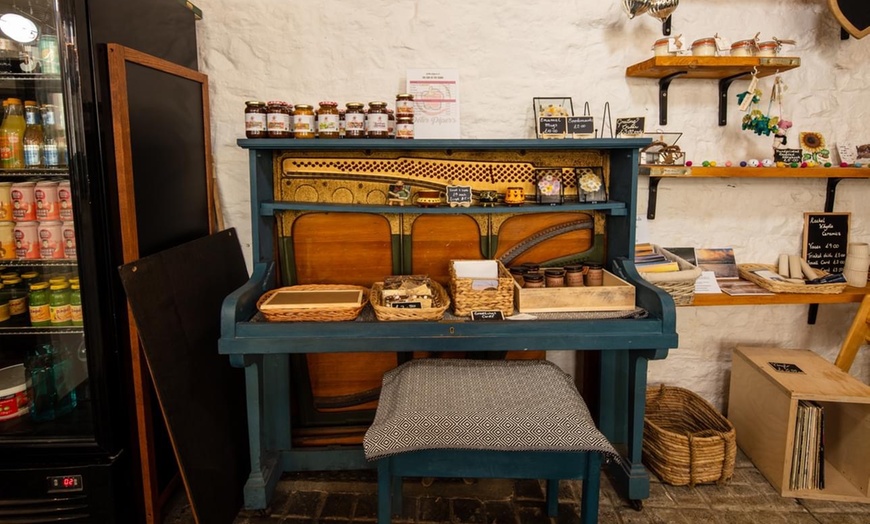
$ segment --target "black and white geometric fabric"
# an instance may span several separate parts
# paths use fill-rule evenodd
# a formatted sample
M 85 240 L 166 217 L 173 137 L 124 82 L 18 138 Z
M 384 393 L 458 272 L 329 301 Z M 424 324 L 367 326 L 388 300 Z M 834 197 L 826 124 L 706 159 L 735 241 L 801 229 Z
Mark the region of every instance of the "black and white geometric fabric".
M 405 452 L 426 449 L 443 449 L 597 451 L 613 457 L 618 456 L 611 444 L 595 426 L 588 410 L 571 377 L 549 361 L 537 360 L 497 361 L 489 360 L 432 359 L 415 359 L 386 372 L 374 421 L 364 436 L 365 457 L 370 460 Z

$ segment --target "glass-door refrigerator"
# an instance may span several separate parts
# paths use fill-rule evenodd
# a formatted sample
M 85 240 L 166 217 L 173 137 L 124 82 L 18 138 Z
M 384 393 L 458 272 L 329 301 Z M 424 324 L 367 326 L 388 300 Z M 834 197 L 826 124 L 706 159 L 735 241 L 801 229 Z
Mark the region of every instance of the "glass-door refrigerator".
M 196 48 L 192 14 L 175 0 L 0 0 L 0 98 L 3 107 L 0 128 L 0 409 L 0 522 L 151 522 L 143 516 L 140 442 L 130 367 L 130 332 L 126 302 L 117 272 L 122 260 L 115 176 L 109 89 L 106 73 L 106 43 L 117 42 L 160 56 L 164 48 L 184 53 L 195 68 Z M 143 216 L 160 211 L 143 206 L 139 211 Z M 166 129 L 155 129 L 151 136 L 165 135 Z

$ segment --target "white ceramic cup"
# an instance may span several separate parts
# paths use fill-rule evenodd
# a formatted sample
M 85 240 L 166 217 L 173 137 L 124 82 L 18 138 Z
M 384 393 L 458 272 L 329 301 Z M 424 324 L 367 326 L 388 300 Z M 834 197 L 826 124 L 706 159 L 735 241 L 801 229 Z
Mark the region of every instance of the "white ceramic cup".
M 870 266 L 870 256 L 860 256 L 856 255 L 848 254 L 845 261 L 844 266 L 845 269 L 852 269 L 862 271 L 867 271 Z
M 848 256 L 854 255 L 860 257 L 870 257 L 870 244 L 861 242 L 863 243 L 849 243 L 847 251 Z
M 868 270 L 866 269 L 862 271 L 853 269 L 846 268 L 843 273 L 846 279 L 848 285 L 856 287 L 865 287 L 868 282 Z

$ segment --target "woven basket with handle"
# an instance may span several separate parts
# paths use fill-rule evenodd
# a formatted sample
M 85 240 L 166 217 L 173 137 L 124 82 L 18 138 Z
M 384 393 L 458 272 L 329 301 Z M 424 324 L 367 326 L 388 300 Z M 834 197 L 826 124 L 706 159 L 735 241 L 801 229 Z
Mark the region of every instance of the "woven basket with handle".
M 643 463 L 665 482 L 676 486 L 712 483 L 722 484 L 728 482 L 733 475 L 736 458 L 736 434 L 733 425 L 710 404 L 691 390 L 663 385 L 648 388 L 646 394 L 646 414 L 644 422 Z
M 676 261 L 681 270 L 674 272 L 643 272 L 642 268 L 638 267 L 639 274 L 647 281 L 664 290 L 674 299 L 675 305 L 692 305 L 694 298 L 695 281 L 701 276 L 702 270 L 698 267 L 693 265 L 684 259 L 654 244 L 654 252 L 661 254 L 670 260 Z

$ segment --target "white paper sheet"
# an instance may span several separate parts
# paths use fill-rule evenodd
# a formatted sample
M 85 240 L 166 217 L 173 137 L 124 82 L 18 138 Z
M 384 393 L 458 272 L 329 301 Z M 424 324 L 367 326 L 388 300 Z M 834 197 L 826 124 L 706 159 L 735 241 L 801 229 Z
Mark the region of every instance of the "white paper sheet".
M 460 139 L 460 113 L 459 74 L 457 69 L 409 69 L 406 73 L 406 88 L 408 93 L 414 95 L 414 136 L 418 139 Z

